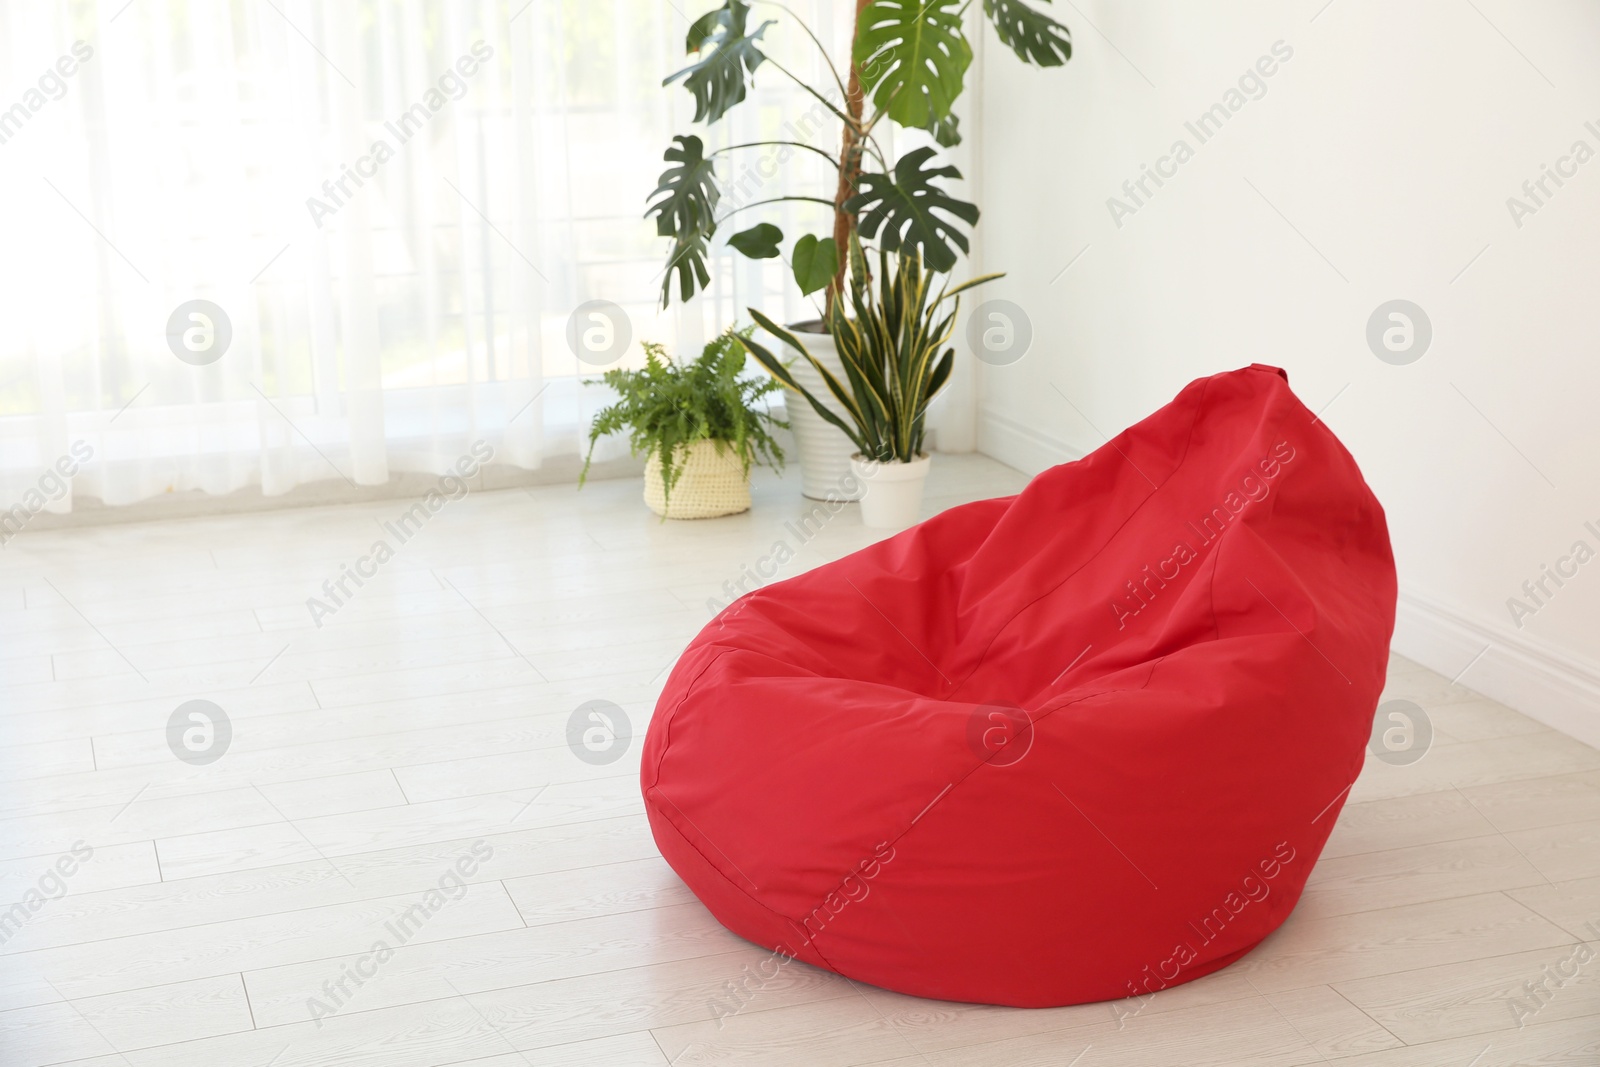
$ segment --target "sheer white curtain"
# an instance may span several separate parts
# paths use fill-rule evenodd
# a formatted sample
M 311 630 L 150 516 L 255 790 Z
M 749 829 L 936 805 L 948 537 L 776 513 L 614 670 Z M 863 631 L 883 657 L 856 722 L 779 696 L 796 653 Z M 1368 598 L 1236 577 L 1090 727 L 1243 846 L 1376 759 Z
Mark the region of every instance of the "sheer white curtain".
M 401 471 L 442 473 L 480 439 L 494 448 L 494 461 L 533 469 L 552 456 L 576 454 L 602 390 L 580 386 L 601 368 L 579 362 L 567 342 L 569 316 L 585 301 L 609 300 L 627 313 L 628 363 L 646 338 L 691 351 L 757 304 L 793 320 L 809 316 L 778 259 L 756 263 L 719 252 L 710 289 L 686 308 L 656 309 L 664 247 L 642 215 L 672 133 L 698 132 L 710 147 L 771 138 L 837 145 L 837 123 L 773 69 L 762 70 L 750 98 L 712 131 L 691 124 L 692 99 L 660 79 L 684 64 L 683 37 L 691 15 L 672 0 L 237 0 L 233 2 L 0 0 L 0 189 L 8 215 L 0 271 L 0 510 L 47 482 L 42 507 L 67 511 L 75 494 L 119 505 L 186 488 L 219 494 L 254 485 L 268 495 L 329 478 L 370 487 Z M 825 163 L 790 162 L 775 174 L 769 149 L 727 157 L 723 179 L 747 200 L 789 191 L 832 195 Z M 774 4 L 768 47 L 790 69 L 828 85 L 814 47 Z M 842 57 L 851 0 L 807 0 L 792 5 Z M 790 235 L 829 232 L 826 208 L 796 203 L 771 216 Z M 49 470 L 75 473 L 59 494 Z

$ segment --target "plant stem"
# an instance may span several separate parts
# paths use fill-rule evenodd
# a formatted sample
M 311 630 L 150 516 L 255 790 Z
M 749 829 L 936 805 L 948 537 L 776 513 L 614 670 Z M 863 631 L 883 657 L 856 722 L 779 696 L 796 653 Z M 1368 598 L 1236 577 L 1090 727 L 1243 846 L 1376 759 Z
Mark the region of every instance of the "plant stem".
M 783 195 L 743 204 L 735 208 L 716 220 L 718 226 L 733 215 L 750 208 L 767 204 L 786 201 L 797 201 L 818 203 L 827 206 L 833 206 L 833 202 L 819 197 L 800 195 Z
M 815 89 L 770 56 L 766 56 L 764 62 L 777 70 L 818 101 L 828 110 L 847 125 L 859 125 L 860 117 L 860 108 L 858 103 L 853 117 L 842 111 Z
M 802 142 L 786 140 L 767 140 L 730 145 L 710 153 L 708 157 L 715 157 L 734 150 L 753 147 L 766 146 L 780 146 L 787 145 L 803 149 L 821 156 L 837 169 L 838 161 L 835 157 L 823 150 Z
M 821 41 L 816 36 L 804 19 L 786 5 L 776 0 L 755 0 L 755 2 L 767 4 L 776 7 L 790 15 L 817 47 L 823 61 L 827 66 L 836 86 L 842 95 L 846 93 L 846 88 L 838 72 Z
M 855 58 L 855 43 L 860 31 L 861 17 L 872 0 L 857 0 L 850 42 L 850 68 L 845 102 L 850 118 L 844 125 L 839 156 L 838 182 L 834 199 L 835 221 L 833 235 L 837 253 L 836 271 L 826 290 L 825 322 L 830 319 L 834 303 L 842 292 L 847 267 L 850 239 L 855 227 L 855 217 L 843 207 L 845 202 L 855 194 L 861 168 L 863 95 L 860 70 Z

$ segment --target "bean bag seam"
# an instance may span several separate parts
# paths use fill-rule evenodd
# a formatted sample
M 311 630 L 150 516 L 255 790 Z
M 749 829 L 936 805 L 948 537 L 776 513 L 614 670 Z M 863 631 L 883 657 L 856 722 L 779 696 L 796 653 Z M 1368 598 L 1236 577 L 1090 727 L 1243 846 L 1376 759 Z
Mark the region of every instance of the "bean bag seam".
M 659 781 L 661 766 L 672 744 L 672 725 L 677 713 L 692 694 L 704 674 L 724 655 L 734 650 L 733 646 L 723 646 L 701 669 L 686 686 L 680 699 L 667 716 L 663 726 L 665 737 L 655 764 L 653 781 Z
M 727 873 L 709 856 L 669 816 L 669 823 L 687 845 L 732 888 L 764 910 L 803 929 L 802 921 L 778 911 L 755 897 Z M 1084 701 L 1113 693 L 1138 691 L 1148 687 L 1159 664 L 1169 657 L 1163 655 L 1149 665 L 1144 681 L 1140 686 L 1105 689 L 1071 696 L 1062 703 L 1042 709 L 1036 718 L 1030 718 L 1030 729 L 1058 711 Z M 725 646 L 704 665 L 687 686 L 683 696 L 668 715 L 664 727 L 666 733 L 661 753 L 656 762 L 656 779 L 659 780 L 660 767 L 672 743 L 671 732 L 672 720 L 704 675 L 724 655 L 737 649 Z M 953 791 L 999 754 L 997 749 L 950 784 L 949 793 Z M 892 846 L 903 839 L 919 820 L 912 820 L 888 842 Z M 653 783 L 649 791 L 665 800 L 675 809 L 682 810 Z M 824 961 L 825 956 L 817 946 L 817 937 L 807 937 L 807 941 Z M 919 694 L 911 694 L 921 699 L 939 700 Z
M 1222 640 L 1215 602 L 1215 588 L 1217 575 L 1220 570 L 1220 556 L 1228 541 L 1227 537 L 1219 535 L 1216 549 L 1212 554 L 1209 562 L 1210 570 L 1207 589 L 1208 599 L 1215 640 Z M 1269 439 L 1277 436 L 1285 421 L 1285 417 L 1280 417 L 1271 424 L 1272 432 L 1267 435 Z M 1309 409 L 1304 409 L 1304 405 L 1300 403 L 1291 391 L 1289 398 L 1309 413 Z
M 974 774 L 998 755 L 1001 750 L 995 750 L 982 760 L 972 765 L 966 773 L 950 783 L 945 791 L 940 795 L 939 799 L 952 794 Z M 1049 712 L 1040 715 L 1038 719 L 1030 719 L 1030 727 L 1056 711 L 1073 704 L 1110 693 L 1125 691 L 1116 689 L 1109 689 L 1081 695 L 1053 709 Z M 890 839 L 886 839 L 886 844 L 892 849 L 901 843 L 904 839 L 915 827 L 927 810 L 926 809 L 908 823 Z M 825 935 L 825 930 L 809 940 L 813 948 L 817 951 L 819 956 L 826 959 L 817 944 L 818 939 Z M 790 921 L 803 926 L 799 921 L 791 918 Z M 1148 676 L 1145 685 L 1138 688 L 1143 688 L 1149 684 Z M 924 699 L 936 699 L 934 698 L 920 698 Z
M 1222 547 L 1219 543 L 1218 550 L 1213 559 L 1208 587 L 1208 598 L 1215 642 L 1221 640 L 1220 627 L 1215 604 L 1215 594 L 1216 578 L 1220 565 L 1220 556 Z
M 1055 713 L 1073 705 L 1098 697 L 1116 693 L 1135 692 L 1147 688 L 1153 679 L 1155 670 L 1168 656 L 1162 655 L 1150 664 L 1143 683 L 1137 687 L 1125 687 L 1099 690 L 1074 697 L 1046 710 L 1042 710 L 1037 718 L 1030 718 L 1030 729 L 1034 728 L 1037 724 Z M 981 761 L 971 766 L 967 773 L 951 783 L 943 796 L 952 794 L 981 768 L 988 765 L 1002 750 L 996 750 Z M 899 845 L 921 819 L 921 813 L 898 833 L 886 842 L 890 848 Z M 817 942 L 824 935 L 820 932 L 817 936 L 809 938 L 808 942 L 821 958 L 826 959 Z M 779 913 L 769 907 L 762 905 L 768 911 L 797 925 L 804 929 L 802 922 Z M 735 888 L 740 888 L 729 879 L 730 884 L 735 884 Z M 829 968 L 834 966 L 829 962 Z
M 651 794 L 656 795 L 681 812 L 677 805 L 655 783 L 660 781 L 662 765 L 672 745 L 672 725 L 676 715 L 693 692 L 704 674 L 724 655 L 735 650 L 730 646 L 725 646 L 709 659 L 686 686 L 680 699 L 667 715 L 663 725 L 665 733 L 662 745 L 654 766 L 652 783 L 649 788 Z M 668 822 L 688 847 L 701 857 L 708 867 L 728 882 L 730 886 L 772 914 L 782 916 L 755 899 L 704 853 L 682 828 L 678 827 L 671 816 L 667 816 Z
M 985 663 L 995 641 L 1023 614 L 1069 581 L 1098 558 L 1135 517 L 1179 472 L 1187 461 L 1192 447 L 1193 435 L 1205 408 L 1206 395 L 1215 377 L 1205 379 L 1195 404 L 1182 453 L 1175 464 L 1158 485 L 1131 510 L 1119 525 L 1092 554 L 1059 581 L 1022 606 L 1004 623 L 995 630 L 985 648 L 962 681 L 954 686 L 950 694 L 951 699 L 964 687 Z
M 698 844 L 668 815 L 667 820 L 682 841 L 700 857 L 707 867 L 719 876 L 733 889 L 759 908 L 804 930 L 803 925 L 768 905 L 746 890 L 701 849 Z M 655 763 L 655 781 L 659 781 L 661 766 L 672 744 L 672 724 L 676 715 L 706 673 L 725 655 L 736 650 L 733 646 L 724 646 L 705 663 L 686 686 L 683 696 L 668 715 L 664 724 L 665 735 L 661 751 Z M 657 785 L 653 784 L 649 788 L 652 795 L 660 797 L 681 813 L 681 809 Z M 831 970 L 835 967 L 816 946 L 814 937 L 803 938 Z
M 1168 656 L 1164 655 L 1149 664 L 1144 681 L 1138 687 L 1118 687 L 1098 690 L 1071 697 L 1058 704 L 1041 708 L 1036 718 L 1030 715 L 1029 730 L 1033 730 L 1045 719 L 1071 706 L 1094 698 L 1119 693 L 1137 692 L 1147 688 L 1152 680 L 1155 670 Z M 986 766 L 999 755 L 1002 749 L 996 749 L 980 761 L 972 765 L 967 772 L 951 783 L 947 793 L 953 793 L 980 769 Z M 892 846 L 903 839 L 920 820 L 920 814 L 888 843 Z
M 668 815 L 667 823 L 684 843 L 700 857 L 709 870 L 713 871 L 727 883 L 729 887 L 762 910 L 775 917 L 789 922 L 804 931 L 803 925 L 760 900 L 746 890 L 698 847 L 696 843 Z M 658 786 L 651 786 L 650 793 L 654 796 L 663 799 L 675 809 L 682 811 Z M 831 969 L 834 965 L 820 952 L 813 937 L 803 937 L 803 939 Z
M 804 931 L 803 920 L 778 911 L 746 890 L 710 857 L 669 816 L 668 823 L 689 848 L 701 857 L 702 861 L 734 890 L 768 913 Z M 1138 691 L 1147 688 L 1153 679 L 1155 669 L 1168 657 L 1163 655 L 1150 664 L 1144 680 L 1140 686 L 1098 690 L 1078 695 L 1040 713 L 1037 718 L 1030 718 L 1030 728 L 1059 711 L 1078 703 L 1114 693 Z M 981 761 L 971 766 L 967 772 L 951 783 L 947 793 L 952 793 L 1000 753 L 997 749 Z M 830 969 L 835 967 L 822 951 L 818 943 L 822 934 L 803 938 Z M 901 842 L 920 820 L 920 816 L 907 824 L 887 842 L 891 848 Z M 651 786 L 651 793 L 667 801 L 672 807 L 681 811 L 657 786 Z M 703 669 L 695 680 L 703 674 Z

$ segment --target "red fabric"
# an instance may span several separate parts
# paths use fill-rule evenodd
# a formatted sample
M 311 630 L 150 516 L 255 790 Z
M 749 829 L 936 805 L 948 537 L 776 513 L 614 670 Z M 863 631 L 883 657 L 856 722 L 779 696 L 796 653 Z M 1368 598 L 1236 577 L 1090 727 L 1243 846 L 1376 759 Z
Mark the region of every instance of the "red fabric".
M 1258 365 L 1193 382 L 1166 406 L 1082 460 L 1043 471 L 1019 495 L 958 506 L 883 542 L 735 601 L 704 629 L 677 662 L 648 730 L 641 777 L 649 819 L 662 854 L 723 925 L 755 943 L 881 987 L 927 997 L 1022 1006 L 1059 1005 L 1135 995 L 1202 976 L 1240 957 L 1288 917 L 1360 768 L 1384 677 L 1397 588 L 1384 514 L 1345 448 L 1293 395 L 1282 370 Z

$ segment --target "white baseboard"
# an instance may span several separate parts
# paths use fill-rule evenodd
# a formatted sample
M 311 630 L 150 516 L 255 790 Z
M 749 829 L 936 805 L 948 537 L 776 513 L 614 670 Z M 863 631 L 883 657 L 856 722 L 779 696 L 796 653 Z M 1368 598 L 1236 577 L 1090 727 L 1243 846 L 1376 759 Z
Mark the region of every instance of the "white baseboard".
M 1040 432 L 992 409 L 983 408 L 979 410 L 977 430 L 978 451 L 1030 476 L 1034 475 L 1052 466 L 1082 457 L 1084 453 L 1066 442 Z
M 1487 626 L 1415 591 L 1401 590 L 1392 650 L 1450 678 L 1458 678 L 1459 683 L 1594 747 L 1600 748 L 1600 665 L 1532 637 L 1503 628 Z

